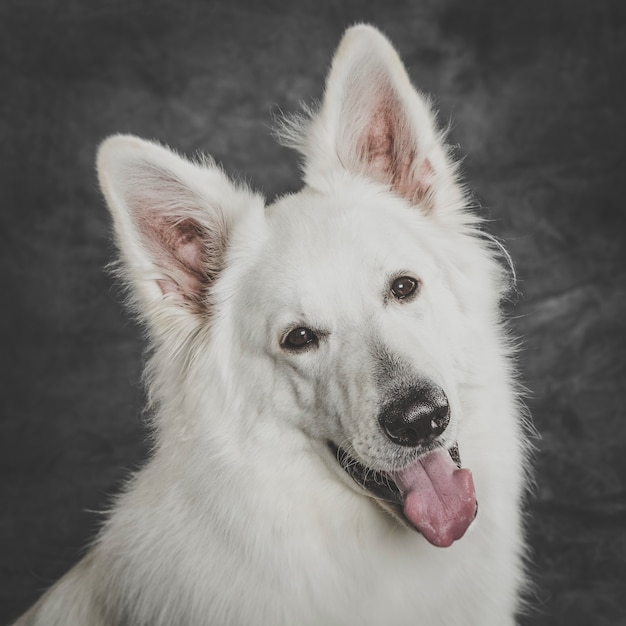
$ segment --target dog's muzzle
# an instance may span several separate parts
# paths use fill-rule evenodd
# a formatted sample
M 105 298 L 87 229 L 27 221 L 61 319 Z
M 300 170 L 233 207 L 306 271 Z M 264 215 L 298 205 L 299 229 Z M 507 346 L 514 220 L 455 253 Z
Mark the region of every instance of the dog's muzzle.
M 431 383 L 416 385 L 384 406 L 379 415 L 379 423 L 387 438 L 396 445 L 415 449 L 415 458 L 399 470 L 381 471 L 368 467 L 330 441 L 329 445 L 340 465 L 361 488 L 397 517 L 423 534 L 431 544 L 445 548 L 462 537 L 476 516 L 477 506 L 474 486 L 471 471 L 461 468 L 458 444 L 446 449 L 438 441 L 450 423 L 450 409 L 447 397 L 441 388 Z

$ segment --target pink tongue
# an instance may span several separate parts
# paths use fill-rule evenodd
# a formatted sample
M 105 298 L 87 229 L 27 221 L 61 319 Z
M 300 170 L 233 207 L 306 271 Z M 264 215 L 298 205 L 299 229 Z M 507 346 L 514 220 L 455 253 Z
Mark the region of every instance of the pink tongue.
M 439 547 L 448 547 L 456 540 L 461 538 L 475 517 L 476 507 L 476 498 L 471 471 L 467 469 L 458 469 L 447 450 L 439 449 L 427 455 L 408 468 L 394 473 L 393 477 L 404 497 L 404 513 L 407 518 L 424 536 L 432 544 Z

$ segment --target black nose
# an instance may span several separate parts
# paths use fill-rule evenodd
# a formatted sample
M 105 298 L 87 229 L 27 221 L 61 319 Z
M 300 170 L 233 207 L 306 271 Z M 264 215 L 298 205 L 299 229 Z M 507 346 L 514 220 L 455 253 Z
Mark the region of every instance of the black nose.
M 444 432 L 450 421 L 450 412 L 448 400 L 442 389 L 432 383 L 411 389 L 409 393 L 392 402 L 384 408 L 379 418 L 382 428 L 391 441 L 399 445 L 414 447 L 421 445 L 427 445 Z

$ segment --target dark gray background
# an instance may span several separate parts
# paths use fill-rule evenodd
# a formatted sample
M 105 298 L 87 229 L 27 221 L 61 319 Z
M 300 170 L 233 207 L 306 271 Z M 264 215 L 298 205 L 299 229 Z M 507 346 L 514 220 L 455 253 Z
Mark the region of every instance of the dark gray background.
M 451 142 L 459 144 L 465 173 L 495 232 L 504 240 L 518 267 L 520 298 L 509 306 L 516 331 L 523 337 L 521 365 L 536 426 L 539 431 L 535 493 L 528 505 L 536 590 L 525 625 L 626 625 L 626 429 L 624 416 L 626 275 L 624 262 L 626 4 L 621 0 L 576 1 L 464 0 L 396 2 L 254 1 L 99 0 L 0 1 L 0 203 L 2 272 L 0 468 L 0 624 L 17 615 L 78 558 L 101 518 L 97 514 L 144 455 L 140 376 L 141 349 L 137 331 L 121 307 L 119 293 L 102 267 L 112 259 L 109 218 L 95 184 L 95 146 L 108 134 L 121 131 L 159 139 L 186 153 L 202 149 L 270 195 L 299 188 L 295 157 L 274 143 L 267 128 L 277 110 L 295 111 L 299 101 L 321 96 L 323 80 L 333 51 L 346 25 L 368 20 L 383 29 L 397 46 L 416 85 L 435 96 L 444 124 L 452 120 Z

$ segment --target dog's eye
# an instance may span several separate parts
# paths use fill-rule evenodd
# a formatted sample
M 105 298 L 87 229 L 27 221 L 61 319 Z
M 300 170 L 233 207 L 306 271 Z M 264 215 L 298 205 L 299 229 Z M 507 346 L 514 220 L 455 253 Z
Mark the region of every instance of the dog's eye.
M 391 285 L 391 291 L 394 297 L 399 300 L 405 300 L 414 295 L 418 287 L 418 281 L 412 277 L 406 276 L 401 276 L 394 280 Z
M 300 350 L 316 346 L 318 344 L 319 340 L 318 336 L 311 330 L 305 327 L 298 327 L 290 331 L 284 338 L 282 342 L 283 348 L 290 350 Z

